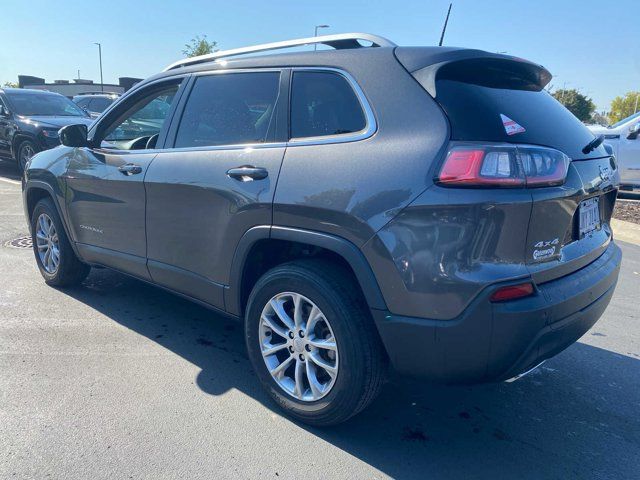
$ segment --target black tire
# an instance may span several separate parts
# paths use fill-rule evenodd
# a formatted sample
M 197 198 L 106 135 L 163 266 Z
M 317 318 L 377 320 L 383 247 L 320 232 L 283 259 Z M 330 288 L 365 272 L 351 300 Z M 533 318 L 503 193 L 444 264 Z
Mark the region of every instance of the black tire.
M 44 198 L 37 203 L 31 215 L 31 226 L 33 246 L 34 253 L 38 267 L 45 281 L 49 285 L 59 287 L 64 287 L 76 285 L 82 282 L 86 277 L 90 271 L 90 267 L 79 260 L 72 248 L 56 208 L 50 198 Z M 52 221 L 58 237 L 59 255 L 59 262 L 57 268 L 54 272 L 50 272 L 45 268 L 38 252 L 38 247 L 36 235 L 38 227 L 37 224 L 38 220 L 42 214 L 47 215 Z
M 36 143 L 30 140 L 24 140 L 18 144 L 16 151 L 16 160 L 18 169 L 21 175 L 24 171 L 29 157 L 40 151 L 40 149 L 36 144 Z
M 360 412 L 372 402 L 380 391 L 386 377 L 387 367 L 387 358 L 367 307 L 350 273 L 340 266 L 317 260 L 304 260 L 284 264 L 269 271 L 258 280 L 249 297 L 245 318 L 245 335 L 249 357 L 256 373 L 267 392 L 287 414 L 309 425 L 318 426 L 334 425 L 343 422 Z M 339 369 L 333 386 L 325 396 L 316 401 L 302 401 L 287 393 L 278 385 L 269 372 L 262 356 L 259 337 L 260 316 L 264 307 L 273 296 L 283 292 L 294 292 L 302 295 L 317 305 L 329 321 L 334 334 L 339 354 Z

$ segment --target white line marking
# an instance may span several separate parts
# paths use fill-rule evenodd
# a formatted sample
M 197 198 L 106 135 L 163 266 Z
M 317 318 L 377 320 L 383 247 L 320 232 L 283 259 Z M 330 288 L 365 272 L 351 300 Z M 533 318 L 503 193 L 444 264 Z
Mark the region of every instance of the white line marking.
M 4 182 L 16 185 L 21 185 L 21 182 L 19 181 L 9 179 L 1 177 L 0 176 L 0 181 L 4 181 Z

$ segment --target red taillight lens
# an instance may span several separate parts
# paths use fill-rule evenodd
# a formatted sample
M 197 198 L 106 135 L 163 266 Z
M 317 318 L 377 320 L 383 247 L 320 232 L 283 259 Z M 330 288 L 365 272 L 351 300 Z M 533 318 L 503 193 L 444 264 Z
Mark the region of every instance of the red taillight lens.
M 519 145 L 483 145 L 475 146 L 461 145 L 451 148 L 441 169 L 438 178 L 439 183 L 446 185 L 514 187 L 533 186 L 531 187 L 556 185 L 564 183 L 570 161 L 568 157 L 561 152 L 550 148 Z
M 508 286 L 500 288 L 493 293 L 490 298 L 490 302 L 498 302 L 516 299 L 528 296 L 534 293 L 534 289 L 532 283 L 525 283 L 523 284 Z

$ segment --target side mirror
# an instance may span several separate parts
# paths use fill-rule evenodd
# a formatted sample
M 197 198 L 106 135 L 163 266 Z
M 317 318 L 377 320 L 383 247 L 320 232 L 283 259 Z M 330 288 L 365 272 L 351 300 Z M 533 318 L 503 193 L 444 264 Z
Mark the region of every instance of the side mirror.
M 6 118 L 10 116 L 10 114 L 8 110 L 2 105 L 0 105 L 0 117 Z
M 637 122 L 629 128 L 629 132 L 626 139 L 633 140 L 637 139 L 640 134 L 640 122 Z
M 59 137 L 62 145 L 72 147 L 85 147 L 89 146 L 87 138 L 88 130 L 87 126 L 83 124 L 75 124 L 62 127 L 59 131 Z

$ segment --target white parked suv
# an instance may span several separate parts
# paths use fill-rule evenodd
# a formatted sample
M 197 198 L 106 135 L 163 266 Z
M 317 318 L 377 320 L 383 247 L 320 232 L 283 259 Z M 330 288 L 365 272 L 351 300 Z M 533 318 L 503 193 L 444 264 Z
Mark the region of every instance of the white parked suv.
M 640 111 L 608 127 L 594 126 L 589 127 L 594 134 L 604 134 L 606 144 L 610 145 L 617 160 L 619 165 L 621 188 L 627 190 L 640 189 Z

